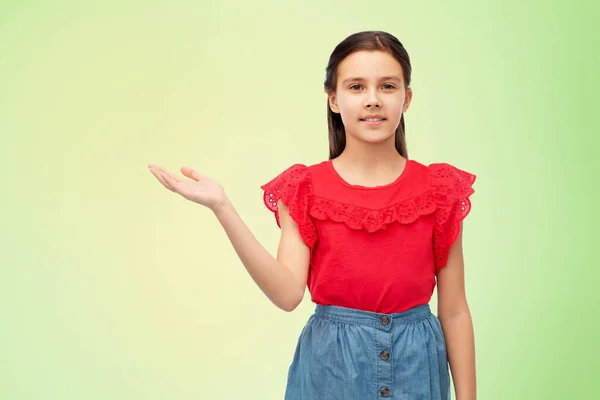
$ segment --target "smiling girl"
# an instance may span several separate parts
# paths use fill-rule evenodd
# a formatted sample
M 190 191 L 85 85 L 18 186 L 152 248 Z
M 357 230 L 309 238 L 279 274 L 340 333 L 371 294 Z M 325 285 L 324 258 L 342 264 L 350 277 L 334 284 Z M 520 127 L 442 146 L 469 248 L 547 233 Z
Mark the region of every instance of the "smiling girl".
M 456 400 L 476 399 L 475 357 L 473 327 L 465 294 L 462 240 L 462 221 L 468 215 L 475 176 L 446 163 L 422 164 L 407 157 L 404 116 L 412 100 L 410 59 L 403 45 L 392 35 L 377 30 L 350 35 L 334 49 L 327 66 L 325 84 L 329 133 L 329 159 L 313 165 L 294 164 L 263 186 L 265 204 L 273 212 L 281 233 L 277 257 L 270 255 L 247 228 L 219 184 L 189 167 L 181 168 L 184 178 L 155 164 L 149 166 L 152 173 L 166 188 L 211 209 L 219 220 L 247 271 L 267 297 L 284 311 L 293 311 L 302 300 L 307 286 L 316 308 L 301 333 L 288 374 L 285 400 L 340 400 L 385 398 L 431 400 L 450 399 L 450 372 L 453 378 Z M 429 304 L 436 284 L 438 296 L 437 316 L 432 313 Z

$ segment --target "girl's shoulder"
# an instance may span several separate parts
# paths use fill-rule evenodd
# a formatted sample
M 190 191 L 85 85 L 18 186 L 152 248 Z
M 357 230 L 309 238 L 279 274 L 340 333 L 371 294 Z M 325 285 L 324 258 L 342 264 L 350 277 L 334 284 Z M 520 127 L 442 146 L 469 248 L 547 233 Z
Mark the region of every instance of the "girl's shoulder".
M 421 176 L 427 176 L 429 180 L 430 185 L 435 186 L 443 185 L 442 186 L 448 185 L 465 184 L 469 186 L 475 182 L 476 178 L 475 174 L 459 168 L 452 164 L 445 162 L 435 162 L 427 164 L 421 163 L 417 161 L 411 161 L 416 166 L 415 169 L 419 171 Z
M 318 178 L 324 175 L 326 172 L 328 161 L 322 161 L 314 164 L 294 163 L 281 170 L 265 184 L 260 187 L 264 190 L 270 188 L 279 188 L 280 191 L 283 186 L 287 187 L 292 186 L 311 186 L 313 182 L 313 178 Z

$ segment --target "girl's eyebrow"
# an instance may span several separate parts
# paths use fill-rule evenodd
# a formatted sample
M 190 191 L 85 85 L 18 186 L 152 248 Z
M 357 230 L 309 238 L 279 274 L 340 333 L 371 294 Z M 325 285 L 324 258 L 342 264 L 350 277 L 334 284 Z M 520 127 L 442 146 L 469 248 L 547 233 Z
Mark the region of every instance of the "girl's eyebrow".
M 361 77 L 350 77 L 352 78 L 345 79 L 343 82 L 343 84 L 354 81 L 366 81 L 366 79 Z M 379 79 L 380 81 L 389 80 L 393 80 L 401 82 L 401 80 L 399 77 L 395 76 L 384 76 Z

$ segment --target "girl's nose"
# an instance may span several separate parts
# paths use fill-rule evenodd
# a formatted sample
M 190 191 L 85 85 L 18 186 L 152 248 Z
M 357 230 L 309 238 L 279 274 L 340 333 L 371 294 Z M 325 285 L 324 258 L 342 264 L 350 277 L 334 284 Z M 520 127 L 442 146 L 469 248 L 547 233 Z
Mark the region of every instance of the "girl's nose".
M 373 107 L 377 108 L 381 107 L 381 103 L 379 100 L 375 99 L 369 99 L 365 104 L 366 108 L 370 108 Z
M 368 108 L 374 107 L 378 108 L 381 107 L 381 103 L 378 98 L 374 93 L 370 93 L 365 103 L 365 107 Z

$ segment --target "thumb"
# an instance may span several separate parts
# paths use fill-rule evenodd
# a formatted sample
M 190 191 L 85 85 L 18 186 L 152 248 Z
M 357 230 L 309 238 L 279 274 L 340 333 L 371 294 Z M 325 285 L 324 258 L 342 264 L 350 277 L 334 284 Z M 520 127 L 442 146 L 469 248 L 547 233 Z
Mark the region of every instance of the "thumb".
M 190 167 L 185 166 L 181 168 L 181 171 L 183 175 L 196 181 L 202 180 L 203 176 L 197 172 L 197 171 Z

